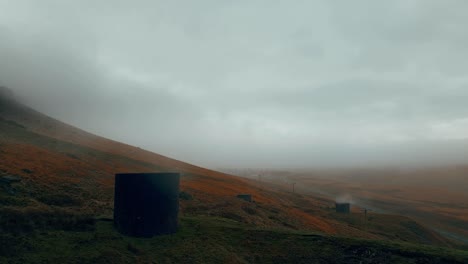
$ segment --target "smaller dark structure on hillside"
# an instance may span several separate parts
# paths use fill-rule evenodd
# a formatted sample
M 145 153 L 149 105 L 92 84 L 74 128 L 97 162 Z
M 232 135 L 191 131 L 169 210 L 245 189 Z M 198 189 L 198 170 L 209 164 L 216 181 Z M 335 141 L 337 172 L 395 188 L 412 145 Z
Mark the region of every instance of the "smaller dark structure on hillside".
M 237 197 L 238 198 L 242 199 L 249 202 L 252 202 L 252 195 L 250 194 L 238 194 Z
M 17 183 L 21 182 L 21 178 L 19 176 L 15 176 L 6 174 L 1 171 L 0 172 L 0 187 L 6 192 L 11 195 L 15 195 L 17 191 L 15 187 L 14 189 L 14 184 Z
M 350 203 L 338 203 L 337 201 L 336 206 L 336 212 L 341 213 L 350 213 L 350 209 L 351 207 Z
M 125 235 L 137 237 L 149 237 L 177 232 L 178 226 L 179 196 L 179 189 L 180 173 L 124 173 L 115 175 L 114 221 L 115 228 L 121 233 Z

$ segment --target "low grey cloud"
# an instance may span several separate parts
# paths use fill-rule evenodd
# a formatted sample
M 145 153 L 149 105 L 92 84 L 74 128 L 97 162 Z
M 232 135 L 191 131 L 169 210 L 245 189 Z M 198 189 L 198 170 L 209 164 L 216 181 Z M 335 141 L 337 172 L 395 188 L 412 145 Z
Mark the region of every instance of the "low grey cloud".
M 468 79 L 463 72 L 468 66 L 468 34 L 464 28 L 468 20 L 464 14 L 468 4 L 462 0 L 439 1 L 251 1 L 116 1 L 0 0 L 0 82 L 12 88 L 20 98 L 40 111 L 94 133 L 187 161 L 211 167 L 289 167 L 405 164 L 455 163 L 466 161 L 465 147 L 468 134 Z

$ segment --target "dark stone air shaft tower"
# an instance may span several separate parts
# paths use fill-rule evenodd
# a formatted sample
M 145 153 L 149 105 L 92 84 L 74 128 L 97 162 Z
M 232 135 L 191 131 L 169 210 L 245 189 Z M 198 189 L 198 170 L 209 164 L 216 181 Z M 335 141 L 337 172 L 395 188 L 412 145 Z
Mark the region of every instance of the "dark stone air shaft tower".
M 115 228 L 121 233 L 125 235 L 137 237 L 149 237 L 177 232 L 178 227 L 179 195 L 179 185 L 180 177 L 179 173 L 122 173 L 115 175 L 114 219 Z

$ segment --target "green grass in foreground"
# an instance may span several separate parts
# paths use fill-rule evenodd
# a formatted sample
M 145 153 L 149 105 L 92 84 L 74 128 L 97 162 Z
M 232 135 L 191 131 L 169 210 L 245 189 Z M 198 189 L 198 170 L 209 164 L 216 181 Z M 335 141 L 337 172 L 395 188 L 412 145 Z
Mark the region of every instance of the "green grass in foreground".
M 181 221 L 180 231 L 176 234 L 146 239 L 125 237 L 114 231 L 111 222 L 98 222 L 94 231 L 73 232 L 69 231 L 36 231 L 26 235 L 0 234 L 0 263 L 173 263 L 335 263 L 468 263 L 468 251 L 417 245 L 328 236 L 311 233 L 256 229 L 228 219 L 208 217 L 183 217 Z

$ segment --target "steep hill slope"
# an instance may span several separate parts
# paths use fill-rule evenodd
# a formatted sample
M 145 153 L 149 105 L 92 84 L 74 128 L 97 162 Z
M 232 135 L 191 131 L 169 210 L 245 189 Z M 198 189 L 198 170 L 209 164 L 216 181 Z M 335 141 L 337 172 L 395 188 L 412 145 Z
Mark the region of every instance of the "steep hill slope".
M 17 102 L 10 96 L 2 96 L 0 100 L 0 170 L 7 174 L 20 176 L 23 180 L 18 188 L 26 190 L 23 194 L 30 204 L 58 205 L 61 201 L 53 201 L 52 196 L 70 201 L 67 205 L 76 206 L 75 210 L 86 210 L 95 213 L 111 215 L 114 174 L 118 172 L 153 171 L 177 171 L 182 173 L 181 188 L 186 192 L 193 196 L 194 200 L 182 202 L 182 211 L 189 213 L 199 213 L 231 217 L 243 221 L 268 226 L 282 226 L 298 228 L 308 228 L 329 233 L 336 232 L 327 221 L 319 216 L 300 217 L 301 211 L 291 208 L 293 202 L 290 198 L 295 196 L 280 190 L 259 186 L 253 181 L 213 171 L 168 158 L 164 156 L 90 134 L 44 115 Z M 248 204 L 234 197 L 240 193 L 251 193 L 258 204 Z M 319 201 L 309 200 L 310 205 L 319 206 Z M 289 211 L 296 213 L 296 217 L 287 213 Z
M 259 221 L 266 225 L 282 225 L 279 220 L 273 220 L 250 214 L 241 209 L 242 202 L 233 197 L 240 193 L 251 193 L 259 203 L 288 205 L 287 200 L 280 202 L 281 194 L 276 191 L 263 191 L 251 181 L 191 165 L 147 151 L 90 134 L 50 118 L 12 100 L 3 98 L 0 105 L 0 126 L 1 130 L 0 141 L 0 170 L 7 174 L 21 176 L 23 188 L 32 196 L 31 202 L 51 200 L 41 197 L 53 195 L 75 201 L 80 208 L 103 214 L 109 214 L 112 208 L 112 194 L 114 174 L 118 172 L 153 171 L 177 171 L 183 173 L 182 182 L 182 189 L 194 196 L 195 201 L 182 204 L 188 211 L 201 211 L 211 214 L 225 214 L 248 221 Z M 285 225 L 314 228 L 332 232 L 331 228 L 325 229 L 328 225 L 318 218 L 313 222 L 307 223 L 301 219 L 285 219 Z M 49 205 L 55 205 L 53 201 L 49 201 Z M 188 204 L 195 204 L 191 208 Z
M 299 195 L 280 185 L 262 183 L 206 169 L 169 158 L 164 156 L 91 134 L 44 115 L 14 100 L 11 93 L 3 91 L 0 95 L 0 177 L 16 177 L 22 180 L 18 183 L 2 183 L 0 190 L 0 229 L 6 232 L 28 232 L 37 228 L 48 229 L 55 229 L 58 224 L 64 230 L 73 229 L 75 225 L 86 229 L 87 223 L 86 217 L 108 217 L 112 216 L 114 174 L 120 172 L 177 171 L 182 173 L 181 188 L 186 195 L 181 200 L 182 216 L 204 216 L 228 218 L 258 228 L 269 228 L 289 230 L 308 230 L 326 234 L 341 235 L 380 240 L 395 239 L 404 241 L 444 246 L 453 246 L 452 242 L 421 226 L 412 220 L 402 216 L 381 216 L 386 221 L 385 225 L 366 225 L 366 229 L 333 212 L 333 201 L 325 197 Z M 251 193 L 256 203 L 249 203 L 234 197 L 240 193 Z M 401 236 L 395 236 L 395 230 L 401 233 Z

